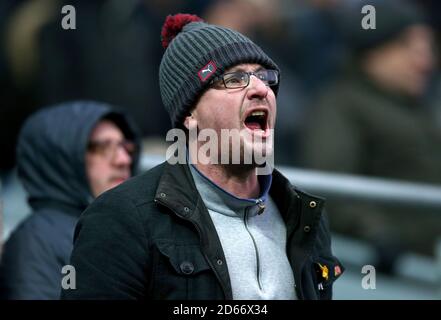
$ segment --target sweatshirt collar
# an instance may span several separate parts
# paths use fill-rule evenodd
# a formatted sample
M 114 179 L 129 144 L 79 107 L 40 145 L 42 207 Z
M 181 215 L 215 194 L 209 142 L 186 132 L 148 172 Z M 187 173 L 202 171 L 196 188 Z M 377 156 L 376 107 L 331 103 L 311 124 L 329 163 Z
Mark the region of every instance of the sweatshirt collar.
M 216 184 L 196 168 L 193 164 L 189 164 L 190 170 L 198 190 L 207 208 L 213 211 L 230 216 L 239 216 L 243 215 L 246 208 L 248 208 L 248 215 L 255 215 L 259 213 L 263 213 L 272 181 L 272 175 L 259 175 L 258 178 L 261 192 L 258 198 L 239 198 L 225 190 Z

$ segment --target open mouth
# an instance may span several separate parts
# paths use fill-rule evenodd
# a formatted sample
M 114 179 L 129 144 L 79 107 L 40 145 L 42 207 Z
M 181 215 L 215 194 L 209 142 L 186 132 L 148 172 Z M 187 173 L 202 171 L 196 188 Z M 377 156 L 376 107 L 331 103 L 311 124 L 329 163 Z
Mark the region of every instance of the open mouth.
M 122 176 L 118 177 L 113 177 L 111 180 L 115 183 L 121 183 L 127 180 L 129 178 L 126 176 Z
M 260 130 L 265 131 L 268 127 L 267 122 L 268 116 L 268 112 L 265 110 L 256 110 L 254 111 L 253 111 L 246 117 L 244 122 L 245 126 L 251 130 Z

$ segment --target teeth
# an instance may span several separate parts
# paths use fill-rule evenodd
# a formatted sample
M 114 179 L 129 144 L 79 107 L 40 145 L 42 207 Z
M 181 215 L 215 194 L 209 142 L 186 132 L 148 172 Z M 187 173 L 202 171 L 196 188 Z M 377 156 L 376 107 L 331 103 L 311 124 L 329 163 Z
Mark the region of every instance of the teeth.
M 251 116 L 264 116 L 265 114 L 265 112 L 263 111 L 255 111 L 251 113 Z

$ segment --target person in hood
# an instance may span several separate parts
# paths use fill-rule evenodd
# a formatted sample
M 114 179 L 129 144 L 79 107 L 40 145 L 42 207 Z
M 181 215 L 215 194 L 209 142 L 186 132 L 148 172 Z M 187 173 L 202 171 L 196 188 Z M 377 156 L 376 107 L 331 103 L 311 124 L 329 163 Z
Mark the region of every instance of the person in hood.
M 68 265 L 72 247 L 73 231 L 78 218 L 82 212 L 98 195 L 128 179 L 133 174 L 138 162 L 139 148 L 136 131 L 127 117 L 107 104 L 88 101 L 77 101 L 54 106 L 37 112 L 26 121 L 20 134 L 17 148 L 18 174 L 28 194 L 28 200 L 33 212 L 12 234 L 5 246 L 0 268 L 0 294 L 3 299 L 58 299 L 61 288 L 63 266 Z

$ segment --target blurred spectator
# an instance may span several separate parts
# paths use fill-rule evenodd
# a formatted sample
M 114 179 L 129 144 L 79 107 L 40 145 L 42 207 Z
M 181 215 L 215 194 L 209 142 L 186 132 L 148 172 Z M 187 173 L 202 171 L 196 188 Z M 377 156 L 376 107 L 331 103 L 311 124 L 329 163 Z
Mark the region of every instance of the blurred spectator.
M 159 64 L 163 51 L 159 36 L 164 16 L 171 12 L 184 11 L 198 14 L 212 1 L 198 0 L 187 1 L 167 0 L 130 0 L 126 1 L 114 0 L 50 0 L 20 1 L 6 0 L 0 7 L 4 12 L 0 12 L 1 39 L 0 64 L 0 93 L 3 101 L 0 110 L 0 145 L 3 151 L 0 161 L 0 169 L 10 169 L 15 165 L 14 150 L 20 126 L 28 115 L 44 106 L 70 100 L 91 99 L 123 106 L 137 124 L 143 136 L 153 138 L 164 137 L 170 126 L 169 120 L 160 100 L 158 81 Z M 76 30 L 64 30 L 61 26 L 63 15 L 60 9 L 65 5 L 73 5 L 76 10 Z
M 340 79 L 326 90 L 311 110 L 305 140 L 305 165 L 317 169 L 429 183 L 441 183 L 441 130 L 437 126 L 429 109 L 424 104 L 424 98 L 435 63 L 432 29 L 427 25 L 423 16 L 417 7 L 405 1 L 369 1 L 376 7 L 376 29 L 361 29 L 361 2 L 354 6 L 345 21 L 349 40 L 354 52 L 354 59 Z M 361 236 L 374 242 L 384 256 L 390 258 L 401 249 L 413 250 L 427 254 L 433 254 L 435 238 L 441 234 L 441 220 L 438 212 L 420 211 L 411 208 L 381 207 L 375 204 L 358 205 L 345 202 L 329 207 L 333 229 L 353 235 Z M 385 270 L 392 268 L 392 263 L 383 261 Z
M 280 40 L 275 43 L 275 47 L 280 52 L 301 82 L 302 88 L 308 96 L 313 96 L 325 85 L 332 81 L 339 71 L 346 57 L 346 48 L 339 24 L 340 13 L 347 4 L 348 0 L 302 0 L 294 1 L 286 0 L 281 16 L 284 22 L 283 30 L 279 35 Z
M 413 0 L 416 2 L 423 8 L 429 17 L 429 21 L 435 33 L 435 48 L 436 52 L 440 52 L 441 46 L 441 20 L 439 17 L 439 12 L 441 12 L 441 2 L 434 0 Z M 436 114 L 438 121 L 439 126 L 441 127 L 441 71 L 439 67 L 441 64 L 441 55 L 438 53 L 436 63 L 438 67 L 432 81 L 430 91 L 429 91 L 431 107 Z
M 38 61 L 37 51 L 37 42 L 39 31 L 43 25 L 49 21 L 54 14 L 54 8 L 58 0 L 39 0 L 35 1 L 15 0 L 5 0 L 0 2 L 0 94 L 1 98 L 0 111 L 0 147 L 2 151 L 2 157 L 0 157 L 0 175 L 15 165 L 15 153 L 16 139 L 21 125 L 26 116 L 36 110 L 35 102 L 32 103 L 32 93 L 30 87 L 31 80 L 35 72 Z
M 0 210 L 0 261 L 1 263 L 1 259 L 3 250 L 3 228 L 4 230 L 3 223 L 3 210 Z M 2 187 L 2 183 L 0 179 L 0 192 Z
M 83 101 L 60 104 L 52 108 L 41 110 L 27 120 L 21 132 L 17 151 L 19 176 L 28 194 L 28 200 L 33 212 L 12 234 L 5 246 L 0 268 L 0 297 L 8 299 L 58 299 L 61 289 L 62 267 L 68 264 L 72 246 L 74 228 L 78 217 L 91 201 L 100 194 L 129 178 L 133 173 L 138 161 L 139 149 L 139 141 L 133 126 L 124 115 L 107 104 Z

